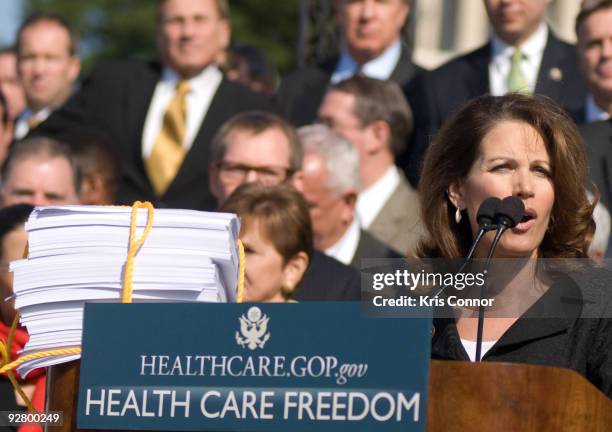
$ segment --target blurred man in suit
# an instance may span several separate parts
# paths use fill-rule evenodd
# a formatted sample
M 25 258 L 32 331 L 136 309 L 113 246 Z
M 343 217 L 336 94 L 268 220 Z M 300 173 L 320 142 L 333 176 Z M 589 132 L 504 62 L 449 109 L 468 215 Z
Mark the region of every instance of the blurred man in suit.
M 269 109 L 267 99 L 250 91 L 242 86 L 226 80 L 215 63 L 216 56 L 228 46 L 230 35 L 229 9 L 227 0 L 158 0 L 156 29 L 158 46 L 162 63 L 146 63 L 134 61 L 113 62 L 100 65 L 83 84 L 80 92 L 38 128 L 45 133 L 57 133 L 81 123 L 109 134 L 115 150 L 122 162 L 122 175 L 118 191 L 118 203 L 130 204 L 135 200 L 149 200 L 159 207 L 210 209 L 215 208 L 215 199 L 209 192 L 207 167 L 210 141 L 221 124 L 237 113 L 251 109 Z
M 24 90 L 18 75 L 17 68 L 17 56 L 14 48 L 2 48 L 0 51 L 0 90 L 4 95 L 7 101 L 9 109 L 9 116 L 12 122 L 22 113 L 26 105 Z
M 25 203 L 37 206 L 79 204 L 78 193 L 80 184 L 79 173 L 69 148 L 66 144 L 49 138 L 41 137 L 33 137 L 16 143 L 11 149 L 3 167 L 1 175 L 0 200 L 2 206 L 6 206 Z
M 274 185 L 290 181 L 301 191 L 303 187 L 303 177 L 300 171 L 302 164 L 302 146 L 293 128 L 284 120 L 278 116 L 266 112 L 253 111 L 237 115 L 224 124 L 214 137 L 211 148 L 211 164 L 209 168 L 211 191 L 220 204 L 241 184 L 251 182 L 259 182 L 265 185 Z M 316 250 L 310 264 L 294 296 L 298 301 L 360 300 L 360 277 L 357 271 Z
M 608 208 L 612 208 L 612 125 L 609 119 L 612 112 L 612 0 L 593 0 L 583 2 L 582 8 L 576 20 L 576 27 L 581 69 L 587 83 L 590 93 L 587 100 L 586 109 L 586 117 L 587 123 L 581 127 L 581 132 L 586 143 L 589 160 L 589 176 L 598 186 L 601 202 Z
M 312 67 L 298 70 L 283 79 L 278 94 L 279 106 L 285 116 L 296 126 L 311 124 L 316 118 L 316 113 L 329 83 L 333 84 L 358 74 L 380 79 L 390 79 L 402 85 L 407 84 L 420 69 L 412 63 L 410 54 L 406 46 L 402 45 L 400 37 L 402 28 L 409 14 L 409 0 L 335 0 L 334 6 L 341 29 L 342 43 L 339 56 Z
M 586 82 L 589 92 L 586 103 L 585 119 L 587 123 L 608 119 L 612 113 L 612 0 L 588 0 L 583 2 L 582 8 L 576 20 L 576 32 L 578 39 L 577 43 L 581 70 Z
M 511 92 L 533 93 L 547 96 L 560 103 L 577 122 L 583 121 L 586 89 L 579 72 L 575 47 L 559 40 L 545 22 L 546 9 L 552 0 L 483 0 L 494 32 L 489 42 L 476 50 L 450 61 L 432 72 L 424 74 L 408 91 L 415 118 L 416 129 L 413 148 L 410 155 L 404 159 L 407 169 L 407 174 L 414 185 L 417 180 L 420 163 L 431 138 L 450 114 L 468 100 L 486 93 L 501 95 Z
M 77 37 L 66 20 L 58 16 L 50 14 L 34 14 L 27 18 L 18 31 L 17 38 L 18 71 L 23 85 L 27 102 L 26 110 L 21 114 L 17 120 L 15 128 L 15 139 L 22 139 L 29 131 L 48 118 L 52 111 L 62 106 L 72 93 L 73 85 L 80 73 L 80 59 L 77 53 L 78 47 Z
M 365 258 L 402 258 L 399 254 L 361 229 L 357 220 L 355 209 L 360 180 L 359 154 L 356 148 L 347 140 L 324 125 L 314 125 L 301 127 L 297 132 L 304 147 L 304 159 L 302 164 L 303 178 L 303 194 L 309 206 L 313 227 L 315 248 L 320 250 L 346 264 L 351 265 L 357 269 L 361 269 L 361 260 Z
M 412 129 L 412 114 L 399 86 L 394 82 L 357 76 L 331 86 L 324 98 L 318 114 L 321 121 L 346 138 L 357 148 L 359 155 L 361 189 L 357 198 L 356 208 L 360 225 L 382 242 L 403 253 L 413 251 L 423 231 L 420 221 L 420 208 L 416 191 L 410 186 L 403 173 L 394 164 L 395 156 L 403 151 Z

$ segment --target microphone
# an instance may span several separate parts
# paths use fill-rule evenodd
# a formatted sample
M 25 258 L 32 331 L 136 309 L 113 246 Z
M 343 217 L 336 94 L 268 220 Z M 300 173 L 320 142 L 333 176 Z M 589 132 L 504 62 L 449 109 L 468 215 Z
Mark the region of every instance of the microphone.
M 495 214 L 495 220 L 498 225 L 498 230 L 504 231 L 509 228 L 512 228 L 519 224 L 524 214 L 525 207 L 521 199 L 513 196 L 510 196 L 503 199 Z
M 461 267 L 459 273 L 472 258 L 478 244 L 485 233 L 489 231 L 497 228 L 497 225 L 493 224 L 495 216 L 499 212 L 499 208 L 501 204 L 501 200 L 496 197 L 489 197 L 483 201 L 478 210 L 477 215 L 477 221 L 479 225 L 479 231 L 472 245 L 464 263 Z
M 509 196 L 502 200 L 495 213 L 495 221 L 497 225 L 497 229 L 495 237 L 489 250 L 485 264 L 485 273 L 488 272 L 490 261 L 501 237 L 506 230 L 514 227 L 519 224 L 523 216 L 525 208 L 523 202 L 519 197 Z M 481 358 L 482 341 L 484 320 L 484 309 L 483 302 L 486 291 L 486 283 L 481 286 L 477 331 L 476 352 L 475 361 L 479 362 Z
M 458 273 L 462 273 L 464 269 L 471 260 L 478 244 L 481 240 L 484 234 L 489 231 L 497 228 L 497 225 L 493 224 L 494 218 L 500 204 L 501 204 L 501 200 L 496 197 L 489 197 L 482 202 L 478 210 L 476 219 L 479 225 L 479 230 L 475 239 L 464 261 L 457 272 Z M 434 296 L 434 298 L 439 296 L 446 287 L 442 287 Z

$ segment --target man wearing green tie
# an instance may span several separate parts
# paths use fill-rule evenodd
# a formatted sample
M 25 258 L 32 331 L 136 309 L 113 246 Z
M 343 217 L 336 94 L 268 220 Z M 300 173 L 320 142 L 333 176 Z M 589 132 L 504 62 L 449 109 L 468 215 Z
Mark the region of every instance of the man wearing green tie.
M 411 168 L 408 172 L 410 179 L 415 179 L 410 175 L 418 171 L 418 166 L 431 138 L 450 114 L 470 99 L 484 94 L 503 95 L 510 92 L 545 95 L 559 103 L 578 123 L 583 120 L 586 88 L 579 71 L 575 47 L 558 39 L 545 21 L 546 11 L 552 0 L 483 0 L 493 31 L 488 43 L 474 51 L 456 58 L 426 74 L 408 90 L 411 101 L 417 101 L 412 107 L 415 114 L 415 134 L 412 154 L 410 158 Z

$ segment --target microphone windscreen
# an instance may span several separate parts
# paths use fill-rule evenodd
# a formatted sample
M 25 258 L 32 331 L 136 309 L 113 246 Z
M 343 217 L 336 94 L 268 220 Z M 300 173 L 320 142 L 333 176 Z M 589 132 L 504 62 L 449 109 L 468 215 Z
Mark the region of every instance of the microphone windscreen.
M 502 200 L 496 212 L 496 218 L 505 219 L 504 221 L 509 228 L 516 226 L 520 222 L 523 217 L 524 211 L 525 209 L 524 204 L 520 198 L 513 196 L 508 196 Z
M 489 197 L 482 202 L 478 210 L 477 215 L 477 221 L 479 225 L 487 225 L 492 224 L 497 210 L 501 202 L 500 198 L 494 197 Z

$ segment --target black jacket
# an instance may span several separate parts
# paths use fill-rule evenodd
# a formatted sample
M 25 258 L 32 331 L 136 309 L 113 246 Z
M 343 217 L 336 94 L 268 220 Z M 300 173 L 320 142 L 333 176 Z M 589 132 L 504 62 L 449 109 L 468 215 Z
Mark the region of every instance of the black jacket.
M 605 120 L 583 125 L 580 130 L 585 143 L 588 157 L 589 178 L 597 186 L 601 201 L 608 209 L 612 209 L 612 120 Z
M 317 65 L 296 70 L 284 78 L 277 93 L 277 103 L 280 111 L 295 127 L 310 124 L 316 120 L 319 107 L 322 101 L 337 63 L 338 57 Z M 412 63 L 408 49 L 403 45 L 399 61 L 389 78 L 403 87 L 418 73 L 423 70 Z
M 530 309 L 518 319 L 483 357 L 482 361 L 512 362 L 561 367 L 572 369 L 583 375 L 605 394 L 612 398 L 612 274 L 607 271 L 593 270 L 567 276 L 558 276 L 555 282 Z M 432 345 L 432 359 L 470 360 L 461 342 L 454 319 L 444 318 L 435 318 Z
M 311 263 L 306 271 L 302 280 L 293 296 L 296 301 L 360 301 L 361 284 L 359 272 L 352 268 L 319 251 L 315 251 L 312 257 Z

